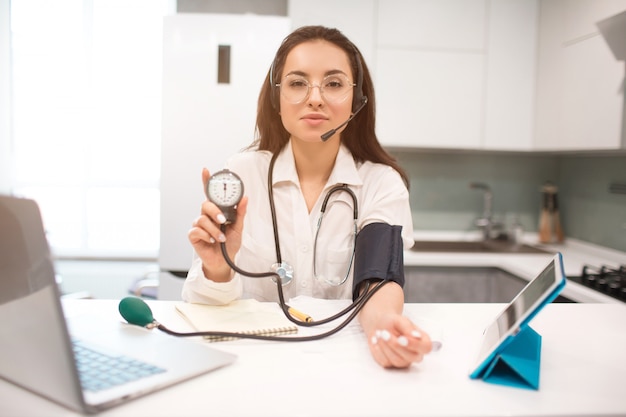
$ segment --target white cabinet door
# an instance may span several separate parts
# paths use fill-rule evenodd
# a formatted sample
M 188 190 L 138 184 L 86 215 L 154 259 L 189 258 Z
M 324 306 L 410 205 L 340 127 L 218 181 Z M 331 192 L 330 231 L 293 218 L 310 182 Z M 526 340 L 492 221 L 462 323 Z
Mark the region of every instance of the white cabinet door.
M 377 30 L 377 49 L 375 82 L 377 102 L 377 126 L 379 138 L 384 146 L 439 148 L 480 148 L 482 138 L 484 101 L 486 1 L 448 0 L 413 1 L 390 0 L 379 2 Z
M 538 0 L 491 1 L 489 13 L 486 80 L 485 117 L 485 127 L 483 148 L 491 150 L 532 150 L 534 135 L 534 115 L 535 97 L 538 12 Z
M 536 68 L 536 33 L 538 17 L 538 0 L 514 0 L 493 2 L 456 0 L 436 1 L 407 1 L 393 0 L 379 3 L 378 48 L 376 82 L 378 102 L 378 130 L 380 139 L 386 146 L 502 150 L 531 150 L 533 143 L 535 66 Z
M 483 99 L 484 87 L 483 83 L 484 61 L 482 55 L 473 53 L 451 53 L 440 51 L 396 50 L 378 50 L 376 86 L 377 108 L 377 133 L 381 142 L 386 146 L 440 148 L 466 148 L 475 149 L 481 147 Z
M 624 100 L 623 82 L 625 74 L 624 62 L 616 60 L 605 41 L 598 32 L 595 22 L 626 10 L 626 0 L 568 0 L 562 1 L 553 0 L 541 2 L 541 17 L 539 29 L 539 47 L 536 116 L 535 150 L 606 150 L 624 148 L 622 124 Z
M 298 0 L 288 0 L 288 13 L 294 29 L 306 25 L 320 25 L 338 29 L 356 45 L 364 57 L 367 64 L 372 72 L 373 58 L 375 54 L 375 32 L 374 28 L 376 4 L 379 0 L 318 0 L 314 1 Z
M 486 12 L 486 0 L 383 0 L 378 2 L 377 19 L 377 40 L 379 48 L 418 48 L 455 51 L 460 52 L 472 51 L 482 53 L 484 48 L 484 25 L 487 17 Z

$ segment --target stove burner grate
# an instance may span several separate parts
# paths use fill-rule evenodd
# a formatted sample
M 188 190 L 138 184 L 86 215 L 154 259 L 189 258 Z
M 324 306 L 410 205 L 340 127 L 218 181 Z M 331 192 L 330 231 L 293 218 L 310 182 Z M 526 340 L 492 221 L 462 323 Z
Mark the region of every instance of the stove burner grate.
M 574 281 L 620 300 L 626 301 L 626 265 L 622 265 L 618 268 L 605 266 L 597 267 L 590 265 L 584 265 L 582 271 L 581 276 L 572 278 Z

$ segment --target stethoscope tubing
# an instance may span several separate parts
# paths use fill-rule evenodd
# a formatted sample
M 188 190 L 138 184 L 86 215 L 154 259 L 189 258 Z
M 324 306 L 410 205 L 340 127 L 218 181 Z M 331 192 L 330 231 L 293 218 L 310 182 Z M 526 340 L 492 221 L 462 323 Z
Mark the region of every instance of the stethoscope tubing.
M 335 314 L 324 319 L 312 321 L 302 321 L 292 316 L 289 311 L 289 307 L 285 302 L 281 275 L 275 272 L 253 272 L 245 271 L 237 266 L 230 257 L 227 251 L 225 242 L 221 242 L 220 246 L 222 255 L 229 266 L 240 275 L 252 278 L 273 278 L 276 283 L 280 307 L 286 318 L 298 326 L 307 327 L 319 326 L 336 320 L 350 313 L 346 319 L 334 328 L 319 334 L 307 336 L 281 336 L 250 334 L 227 332 L 209 331 L 181 333 L 168 329 L 160 323 L 155 327 L 164 332 L 175 336 L 192 337 L 197 336 L 208 337 L 241 338 L 271 341 L 286 341 L 293 342 L 318 340 L 333 335 L 347 326 L 358 314 L 373 295 L 390 281 L 382 280 L 376 283 L 373 287 L 371 281 L 367 281 L 360 295 L 347 307 Z M 273 195 L 273 167 L 278 154 L 277 153 L 271 158 L 268 175 L 268 190 L 277 259 L 278 265 L 282 264 L 275 207 Z M 333 186 L 328 192 L 323 202 L 315 240 L 317 242 L 317 233 L 329 199 L 332 194 L 339 191 L 346 191 L 351 195 L 353 202 L 354 223 L 356 239 L 356 224 L 358 216 L 357 195 L 345 184 Z M 221 231 L 225 233 L 226 223 L 220 226 Z M 353 261 L 354 255 L 354 250 L 350 262 L 350 268 Z M 347 280 L 347 275 L 341 283 L 342 285 Z
M 354 244 L 356 243 L 358 212 L 358 200 L 355 193 L 349 188 L 347 184 L 337 184 L 330 189 L 326 194 L 321 206 L 319 218 L 317 224 L 313 247 L 313 273 L 317 276 L 317 241 L 323 218 L 330 198 L 334 193 L 343 191 L 349 194 L 353 203 L 353 226 Z M 273 190 L 273 172 L 275 163 L 279 154 L 277 151 L 272 157 L 268 169 L 268 194 L 272 223 L 276 255 L 277 261 L 276 265 L 282 265 L 283 263 L 279 240 L 276 210 L 274 201 Z M 330 283 L 331 285 L 338 286 L 344 284 L 348 278 L 354 260 L 355 250 L 354 246 L 346 274 L 340 282 L 336 283 Z
M 366 281 L 366 286 L 363 291 L 352 304 L 334 315 L 324 319 L 307 322 L 302 321 L 295 318 L 289 313 L 284 297 L 282 280 L 277 272 L 264 272 L 256 273 L 243 270 L 234 263 L 227 252 L 226 245 L 223 241 L 220 244 L 222 254 L 226 262 L 233 270 L 241 275 L 253 278 L 264 278 L 271 277 L 275 279 L 279 300 L 279 305 L 287 318 L 295 324 L 305 327 L 312 327 L 328 323 L 334 321 L 343 316 L 355 308 L 355 312 L 347 319 L 348 323 L 359 312 L 367 300 L 383 285 L 388 282 L 384 280 L 379 282 L 371 291 L 369 290 L 370 282 Z M 225 225 L 221 225 L 222 232 L 225 232 Z
M 233 338 L 252 339 L 268 341 L 296 342 L 315 341 L 335 334 L 344 328 L 352 321 L 365 305 L 368 300 L 384 285 L 390 281 L 384 280 L 379 282 L 369 291 L 369 282 L 360 297 L 348 308 L 343 311 L 354 310 L 346 319 L 333 329 L 322 333 L 308 336 L 276 336 L 240 333 L 211 331 L 182 333 L 171 330 L 159 323 L 156 327 L 160 330 L 171 335 L 181 337 L 212 337 Z M 292 318 L 286 309 L 284 300 L 280 303 L 284 313 L 288 319 L 300 326 L 315 325 L 322 324 L 333 320 L 327 319 L 310 323 L 300 321 Z M 277 283 L 280 289 L 280 277 Z
M 184 332 L 184 333 L 171 330 L 155 320 L 151 328 L 155 327 L 161 331 L 170 335 L 180 337 L 209 337 L 231 339 L 251 339 L 267 341 L 296 342 L 315 341 L 335 334 L 347 326 L 358 314 L 372 296 L 386 284 L 391 281 L 386 280 L 378 281 L 370 291 L 371 281 L 366 281 L 365 286 L 362 292 L 352 304 L 338 313 L 328 318 L 312 322 L 307 322 L 301 321 L 292 317 L 285 302 L 283 292 L 281 279 L 279 275 L 273 272 L 261 273 L 253 273 L 243 270 L 235 265 L 227 252 L 225 242 L 220 243 L 222 253 L 226 261 L 232 269 L 242 275 L 254 278 L 275 277 L 279 298 L 279 304 L 284 314 L 287 318 L 298 326 L 309 327 L 324 324 L 335 320 L 343 316 L 352 310 L 351 314 L 343 321 L 335 327 L 325 332 L 313 335 L 305 336 L 281 336 L 215 331 Z M 221 225 L 222 230 L 225 230 L 225 225 Z

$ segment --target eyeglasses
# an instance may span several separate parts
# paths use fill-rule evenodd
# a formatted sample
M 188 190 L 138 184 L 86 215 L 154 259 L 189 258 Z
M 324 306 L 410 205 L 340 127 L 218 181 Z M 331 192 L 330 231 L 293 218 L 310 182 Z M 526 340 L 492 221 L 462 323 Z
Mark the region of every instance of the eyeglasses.
M 307 79 L 300 75 L 296 74 L 289 74 L 284 79 L 282 83 L 276 85 L 280 90 L 281 94 L 286 100 L 292 104 L 298 104 L 306 100 L 309 96 L 312 88 L 318 87 L 323 99 L 330 103 L 339 104 L 347 99 L 351 90 L 356 84 L 352 83 L 345 74 L 334 74 L 326 76 L 319 85 L 312 85 Z

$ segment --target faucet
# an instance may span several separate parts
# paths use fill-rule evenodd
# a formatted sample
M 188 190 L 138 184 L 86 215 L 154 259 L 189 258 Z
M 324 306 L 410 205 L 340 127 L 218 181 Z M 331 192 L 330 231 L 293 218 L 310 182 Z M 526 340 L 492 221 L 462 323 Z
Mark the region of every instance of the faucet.
M 488 240 L 491 238 L 492 230 L 502 225 L 492 220 L 492 209 L 493 195 L 491 189 L 488 184 L 477 182 L 471 182 L 469 185 L 471 189 L 483 190 L 483 210 L 482 217 L 476 219 L 475 224 L 478 227 L 483 230 L 483 239 Z

